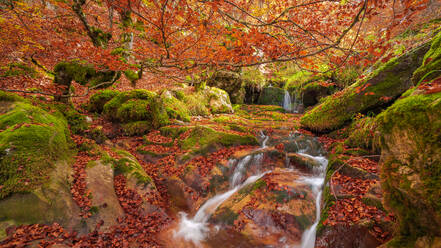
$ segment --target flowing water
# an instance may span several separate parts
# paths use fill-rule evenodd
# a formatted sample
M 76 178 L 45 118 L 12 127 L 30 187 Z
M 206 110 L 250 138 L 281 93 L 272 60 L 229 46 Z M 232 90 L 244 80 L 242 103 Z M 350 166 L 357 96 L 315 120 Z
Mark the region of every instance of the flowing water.
M 283 105 L 282 105 L 285 111 L 291 113 L 300 113 L 301 111 L 303 99 L 296 94 L 295 93 L 293 99 L 290 94 L 286 89 L 284 93 Z
M 291 97 L 288 91 L 286 89 L 285 91 L 283 103 L 283 107 L 285 111 L 290 112 L 292 111 L 292 104 Z
M 218 194 L 208 200 L 201 206 L 193 217 L 189 217 L 187 213 L 181 212 L 179 224 L 174 232 L 174 237 L 183 239 L 192 243 L 198 247 L 207 237 L 207 236 L 217 232 L 219 227 L 209 222 L 210 217 L 215 213 L 216 209 L 241 189 L 255 182 L 267 174 L 271 174 L 271 170 L 262 171 L 266 168 L 263 162 L 264 150 L 270 138 L 261 131 L 261 148 L 237 160 L 231 159 L 228 164 L 232 172 L 229 182 L 229 190 L 223 193 Z M 314 223 L 304 231 L 300 243 L 294 246 L 290 245 L 284 247 L 293 247 L 310 248 L 314 247 L 316 233 L 316 229 L 320 216 L 320 208 L 322 191 L 327 163 L 327 159 L 320 154 L 320 152 L 313 148 L 311 141 L 307 139 L 302 141 L 297 142 L 298 135 L 289 136 L 290 139 L 294 139 L 298 148 L 297 153 L 302 156 L 307 157 L 319 162 L 320 166 L 314 169 L 310 174 L 298 173 L 300 176 L 295 179 L 299 185 L 306 185 L 310 187 L 315 199 L 315 204 L 316 210 Z M 286 164 L 289 165 L 289 158 Z M 273 248 L 279 246 L 269 246 Z

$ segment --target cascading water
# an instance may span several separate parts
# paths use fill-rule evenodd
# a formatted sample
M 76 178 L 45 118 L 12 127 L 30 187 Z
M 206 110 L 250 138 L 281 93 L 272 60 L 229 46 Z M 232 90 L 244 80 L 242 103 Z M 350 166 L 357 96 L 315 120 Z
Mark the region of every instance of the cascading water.
M 311 186 L 312 190 L 315 195 L 315 200 L 316 212 L 315 221 L 312 226 L 305 230 L 302 237 L 300 248 L 314 248 L 315 244 L 316 236 L 316 229 L 318 224 L 320 220 L 321 210 L 321 201 L 323 185 L 325 179 L 326 169 L 328 161 L 325 157 L 321 156 L 312 156 L 307 154 L 299 153 L 301 155 L 312 158 L 320 163 L 320 167 L 315 170 L 313 176 L 308 177 L 304 177 L 299 181 L 307 184 Z
M 219 206 L 220 206 L 237 192 L 243 188 L 255 182 L 266 174 L 272 171 L 262 172 L 264 151 L 259 153 L 258 151 L 264 148 L 270 138 L 261 131 L 261 148 L 249 155 L 245 156 L 239 160 L 229 160 L 229 166 L 233 171 L 229 180 L 230 184 L 229 190 L 223 193 L 216 195 L 208 200 L 199 208 L 194 217 L 190 218 L 187 213 L 180 212 L 181 217 L 177 228 L 174 232 L 174 237 L 180 237 L 198 246 L 210 236 L 218 231 L 214 225 L 210 225 L 209 221 L 210 217 L 214 214 Z M 316 210 L 314 223 L 307 229 L 303 232 L 300 244 L 294 246 L 300 248 L 313 248 L 315 244 L 316 230 L 320 217 L 320 209 L 322 193 L 322 189 L 325 177 L 328 160 L 321 155 L 321 148 L 317 149 L 308 138 L 305 139 L 301 134 L 296 133 L 289 136 L 298 148 L 297 153 L 302 156 L 307 157 L 319 162 L 320 166 L 314 169 L 311 174 L 299 174 L 303 175 L 296 179 L 296 183 L 309 186 L 315 198 L 315 204 Z M 289 158 L 287 157 L 287 165 L 289 165 Z M 251 175 L 247 178 L 243 178 L 247 175 Z M 293 244 L 285 247 L 293 247 Z
M 303 99 L 301 99 L 298 95 L 298 93 L 295 93 L 292 98 L 290 94 L 287 90 L 285 90 L 283 103 L 283 107 L 286 112 L 295 113 L 299 113 L 301 108 Z
M 200 207 L 193 218 L 188 218 L 187 213 L 180 212 L 181 218 L 177 232 L 173 233 L 177 237 L 181 237 L 188 241 L 191 241 L 197 245 L 206 238 L 206 236 L 210 229 L 208 225 L 208 221 L 210 217 L 222 203 L 228 199 L 239 190 L 248 185 L 255 182 L 270 171 L 260 173 L 260 169 L 262 161 L 262 154 L 247 155 L 238 162 L 235 168 L 230 181 L 230 190 L 221 194 L 219 194 L 208 200 Z M 250 176 L 242 183 L 242 179 L 246 171 L 246 167 L 251 163 L 252 165 L 257 167 L 257 174 Z M 261 148 L 264 148 L 269 137 L 265 135 L 261 131 L 262 144 Z
M 291 97 L 288 91 L 286 89 L 285 91 L 283 103 L 283 107 L 285 111 L 290 112 L 292 111 L 292 104 Z

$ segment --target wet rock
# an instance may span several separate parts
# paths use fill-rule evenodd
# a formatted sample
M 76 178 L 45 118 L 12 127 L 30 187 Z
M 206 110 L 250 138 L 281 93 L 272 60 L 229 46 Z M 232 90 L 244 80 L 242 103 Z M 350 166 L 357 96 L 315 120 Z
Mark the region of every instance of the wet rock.
M 294 244 L 299 242 L 303 231 L 311 225 L 314 220 L 315 214 L 315 197 L 309 186 L 295 181 L 299 177 L 295 172 L 279 168 L 276 169 L 264 177 L 234 193 L 232 197 L 220 205 L 211 218 L 212 223 L 220 224 L 231 227 L 238 231 L 242 234 L 264 244 L 271 245 Z M 273 183 L 274 188 L 268 189 L 267 181 Z
M 368 228 L 358 225 L 344 225 L 339 224 L 332 226 L 328 226 L 323 230 L 319 237 L 316 241 L 316 247 L 325 248 L 326 247 L 332 248 L 336 247 L 343 248 L 375 248 L 381 244 L 375 237 L 371 235 Z
M 313 172 L 314 168 L 318 168 L 321 166 L 319 162 L 316 160 L 310 157 L 302 155 L 295 153 L 288 153 L 287 155 L 290 161 L 290 164 L 294 166 L 296 168 L 309 172 Z

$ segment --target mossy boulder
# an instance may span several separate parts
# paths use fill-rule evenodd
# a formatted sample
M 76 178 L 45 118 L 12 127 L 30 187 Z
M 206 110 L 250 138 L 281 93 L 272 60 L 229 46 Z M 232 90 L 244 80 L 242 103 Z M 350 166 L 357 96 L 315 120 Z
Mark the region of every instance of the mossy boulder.
M 281 88 L 275 87 L 267 87 L 262 89 L 261 93 L 258 100 L 258 104 L 267 105 L 278 105 L 280 106 L 283 102 L 285 92 L 286 91 Z
M 13 102 L 7 101 L 0 101 L 2 106 L 6 106 L 0 116 L 0 182 L 1 188 L 0 195 L 0 199 L 17 192 L 29 192 L 43 184 L 46 180 L 48 173 L 54 169 L 56 161 L 69 158 L 69 131 L 67 127 L 67 122 L 61 114 L 50 114 L 42 109 L 34 106 L 26 102 L 17 101 Z
M 441 74 L 441 32 L 439 32 L 434 38 L 431 44 L 429 51 L 424 56 L 422 65 L 417 69 L 415 71 L 413 75 L 412 80 L 413 84 L 416 85 L 422 81 L 429 81 L 435 78 Z
M 188 122 L 190 121 L 190 112 L 184 102 L 181 101 L 176 98 L 173 94 L 173 93 L 167 90 L 164 90 L 161 94 L 160 96 L 169 117 L 173 119 L 176 119 Z
M 207 107 L 210 108 L 212 114 L 230 113 L 234 112 L 231 104 L 229 96 L 225 91 L 218 88 L 212 87 L 206 87 L 202 92 L 206 97 L 208 105 Z
M 122 123 L 123 129 L 126 135 L 144 134 L 153 128 L 158 128 L 167 125 L 169 122 L 169 118 L 166 107 L 161 98 L 156 93 L 141 89 L 124 92 L 104 91 L 97 93 L 91 97 L 89 104 L 89 109 L 99 112 L 102 108 L 102 113 L 108 118 L 113 121 Z
M 130 119 L 125 119 L 121 120 L 120 117 L 127 117 L 123 114 L 130 114 L 126 112 L 124 113 L 119 113 L 123 115 L 117 115 L 120 108 L 126 108 L 135 107 L 132 105 L 136 105 L 135 101 L 139 101 L 139 104 L 146 107 L 145 103 L 149 103 L 157 96 L 156 93 L 145 90 L 133 90 L 131 91 L 123 92 L 115 96 L 103 106 L 103 114 L 109 118 L 113 120 L 118 120 L 127 122 L 128 121 L 134 121 Z M 138 118 L 144 114 L 148 110 L 140 110 L 143 112 L 138 114 L 134 111 L 131 113 Z M 124 104 L 130 100 L 133 100 L 127 105 L 123 107 Z M 138 111 L 142 107 L 137 107 Z
M 376 122 L 381 133 L 380 145 L 382 150 L 381 161 L 381 175 L 383 182 L 382 186 L 384 190 L 386 207 L 394 213 L 398 221 L 398 236 L 387 245 L 391 247 L 414 247 L 414 243 L 417 238 L 425 236 L 432 237 L 441 237 L 441 124 L 441 93 L 429 94 L 424 94 L 414 90 L 410 95 L 397 101 L 384 112 L 377 116 Z
M 373 151 L 379 151 L 378 142 L 378 134 L 376 130 L 375 118 L 367 116 L 367 117 L 358 118 L 351 124 L 349 132 L 349 136 L 346 140 L 344 144 L 350 146 L 348 147 L 367 149 Z
M 320 99 L 329 95 L 333 93 L 335 89 L 335 87 L 330 85 L 331 86 L 327 86 L 318 82 L 312 82 L 305 85 L 300 89 L 300 93 L 296 95 L 302 96 L 301 97 L 304 107 L 307 107 L 315 105 L 319 103 Z
M 244 83 L 242 79 L 240 74 L 235 72 L 223 70 L 222 71 L 218 71 L 214 73 L 207 81 L 207 85 L 221 89 L 227 92 L 230 98 L 232 103 L 235 104 L 243 103 L 245 95 L 245 92 L 243 88 Z
M 79 217 L 79 209 L 71 196 L 70 188 L 72 181 L 71 175 L 72 171 L 69 163 L 73 154 L 69 151 L 70 147 L 68 124 L 62 113 L 55 110 L 50 113 L 38 107 L 32 105 L 22 98 L 13 95 L 0 92 L 0 131 L 0 237 L 5 234 L 4 229 L 11 225 L 42 223 L 48 224 L 56 222 L 67 228 L 81 229 Z
M 252 135 L 245 135 L 243 136 L 235 134 L 227 133 L 215 130 L 209 127 L 203 126 L 195 126 L 191 132 L 189 137 L 183 140 L 179 143 L 182 149 L 187 149 L 204 148 L 208 146 L 218 144 L 226 146 L 239 145 L 257 145 L 258 143 L 257 139 Z
M 120 94 L 120 92 L 116 90 L 111 90 L 107 89 L 98 92 L 91 96 L 89 100 L 88 106 L 88 110 L 94 112 L 101 113 L 103 110 L 104 105 L 111 100 L 111 99 Z
M 79 217 L 80 209 L 73 200 L 70 190 L 72 180 L 71 175 L 73 172 L 69 164 L 63 161 L 54 164 L 54 170 L 45 173 L 46 178 L 44 184 L 39 187 L 25 193 L 16 193 L 11 195 L 4 199 L 0 200 L 0 240 L 5 234 L 5 229 L 12 225 L 31 224 L 39 223 L 46 224 L 58 223 L 68 230 L 87 231 L 87 227 L 83 226 Z
M 372 72 L 366 79 L 361 79 L 341 92 L 325 98 L 323 102 L 305 114 L 300 121 L 302 126 L 311 130 L 321 132 L 332 131 L 342 126 L 353 117 L 356 113 L 365 113 L 376 108 L 389 104 L 412 86 L 411 78 L 413 71 L 421 65 L 423 56 L 429 50 L 429 45 L 425 44 L 401 56 L 392 59 Z
M 119 77 L 120 73 L 115 71 L 107 70 L 96 70 L 93 65 L 80 61 L 69 61 L 58 63 L 54 68 L 55 77 L 53 81 L 57 84 L 63 85 L 70 86 L 71 81 L 73 80 L 82 85 L 95 86 L 102 83 L 106 82 L 110 82 L 114 79 Z

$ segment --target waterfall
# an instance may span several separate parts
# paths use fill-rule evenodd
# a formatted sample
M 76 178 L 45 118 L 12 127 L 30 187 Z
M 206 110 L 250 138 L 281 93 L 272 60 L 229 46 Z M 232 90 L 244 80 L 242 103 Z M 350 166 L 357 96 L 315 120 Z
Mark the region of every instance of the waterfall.
M 229 182 L 230 186 L 226 192 L 220 193 L 209 199 L 201 206 L 193 217 L 189 217 L 187 213 L 181 212 L 178 226 L 173 235 L 175 238 L 180 237 L 187 241 L 191 242 L 197 246 L 201 246 L 201 243 L 212 233 L 216 230 L 209 222 L 210 217 L 214 214 L 219 206 L 220 206 L 237 192 L 243 188 L 255 182 L 271 171 L 261 172 L 264 152 L 256 152 L 265 147 L 269 137 L 261 131 L 261 148 L 256 150 L 253 154 L 245 156 L 238 160 L 230 160 L 229 165 L 232 171 Z M 309 142 L 304 142 L 301 145 L 296 142 L 297 147 L 306 146 L 305 148 L 297 151 L 298 154 L 315 160 L 321 165 L 314 169 L 311 175 L 304 175 L 294 180 L 298 183 L 310 186 L 315 198 L 315 205 L 316 209 L 314 222 L 309 228 L 304 231 L 299 245 L 294 247 L 303 248 L 313 248 L 315 244 L 317 224 L 320 222 L 322 190 L 325 179 L 328 160 L 324 157 L 320 155 L 321 151 L 315 153 L 313 144 Z M 289 166 L 289 158 L 286 156 L 286 165 Z M 247 172 L 252 175 L 245 179 Z M 291 137 L 301 136 L 290 134 Z M 313 154 L 318 156 L 310 155 Z
M 310 177 L 303 177 L 298 181 L 310 185 L 315 196 L 316 215 L 315 221 L 312 226 L 305 230 L 302 236 L 300 248 L 314 248 L 315 244 L 316 236 L 316 232 L 317 226 L 320 220 L 321 210 L 321 199 L 323 191 L 323 186 L 326 174 L 326 169 L 328 164 L 328 160 L 324 157 L 320 156 L 312 156 L 307 154 L 299 153 L 300 155 L 309 157 L 319 162 L 321 166 L 316 170 L 314 170 L 314 175 Z
M 283 103 L 283 109 L 284 107 L 285 111 L 290 112 L 292 111 L 292 106 L 291 97 L 288 91 L 286 89 L 285 91 Z
M 220 194 L 218 194 L 206 201 L 199 209 L 196 213 L 193 218 L 188 218 L 188 214 L 180 211 L 180 222 L 177 230 L 174 234 L 175 237 L 181 237 L 188 241 L 192 241 L 194 244 L 199 245 L 201 241 L 205 240 L 206 237 L 210 230 L 208 221 L 211 216 L 222 203 L 230 198 L 235 193 L 244 187 L 255 182 L 266 174 L 271 171 L 260 173 L 260 169 L 263 159 L 263 153 L 257 153 L 259 154 L 249 155 L 239 160 L 234 170 L 230 180 L 230 190 Z M 257 174 L 249 176 L 244 182 L 241 182 L 248 165 L 253 166 L 257 166 Z M 261 148 L 264 148 L 269 137 L 265 135 L 261 132 L 262 143 Z

